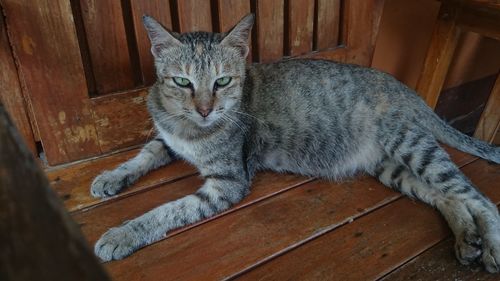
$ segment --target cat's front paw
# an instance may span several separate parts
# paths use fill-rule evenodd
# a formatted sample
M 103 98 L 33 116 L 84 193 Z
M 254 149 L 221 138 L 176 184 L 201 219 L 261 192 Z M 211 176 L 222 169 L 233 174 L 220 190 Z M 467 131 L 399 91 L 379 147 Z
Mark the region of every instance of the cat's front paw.
M 95 253 L 102 261 L 119 260 L 124 258 L 132 254 L 136 250 L 142 246 L 140 238 L 132 229 L 126 225 L 118 227 L 112 228 L 102 235 L 100 239 L 96 243 L 94 249 Z
M 499 237 L 494 237 L 497 239 L 486 239 L 486 240 L 483 246 L 483 251 L 481 259 L 482 263 L 483 263 L 486 270 L 491 273 L 498 273 L 500 270 L 500 241 Z
M 105 171 L 94 179 L 91 185 L 91 194 L 92 196 L 100 198 L 112 196 L 118 193 L 121 189 L 125 187 L 125 182 L 123 176 L 113 172 L 114 171 Z

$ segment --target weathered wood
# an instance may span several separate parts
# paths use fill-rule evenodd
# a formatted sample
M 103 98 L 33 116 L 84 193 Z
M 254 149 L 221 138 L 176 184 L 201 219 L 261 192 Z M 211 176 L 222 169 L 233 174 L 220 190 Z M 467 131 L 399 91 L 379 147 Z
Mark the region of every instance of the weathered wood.
M 390 272 L 450 235 L 445 222 L 437 212 L 421 203 L 417 203 L 405 198 L 382 208 L 334 231 L 326 234 L 298 248 L 276 258 L 256 268 L 242 276 L 241 280 L 288 280 L 294 277 L 298 277 L 302 280 L 375 280 Z M 500 195 L 492 183 L 498 182 L 500 178 L 497 167 L 482 160 L 478 160 L 462 168 L 465 174 L 484 192 L 495 202 L 500 202 Z M 360 263 L 364 265 L 362 271 L 359 267 Z M 454 251 L 449 251 L 452 256 Z M 431 278 L 426 280 L 436 280 Z M 392 280 L 401 280 L 396 278 Z
M 178 10 L 179 26 L 181 32 L 201 31 L 205 31 L 209 32 L 212 31 L 212 20 L 210 0 L 183 0 L 181 1 L 177 1 Z
M 429 47 L 421 74 L 417 84 L 416 90 L 427 103 L 430 107 L 435 108 L 441 91 L 457 44 L 459 32 L 456 26 L 456 19 L 459 13 L 458 9 L 455 5 L 443 3 L 439 12 L 437 21 L 434 28 Z
M 24 99 L 17 71 L 7 34 L 6 27 L 3 17 L 0 17 L 0 60 L 2 63 L 2 68 L 0 72 L 0 102 L 5 108 L 10 115 L 14 123 L 22 135 L 27 146 L 32 153 L 36 155 L 36 149 L 35 142 L 28 114 L 27 103 Z
M 491 143 L 494 139 L 496 135 L 500 128 L 500 75 L 497 75 L 495 83 L 489 97 L 484 110 L 481 116 L 475 131 L 474 136 L 475 137 Z
M 86 37 L 88 42 L 92 68 L 96 84 L 97 93 L 102 94 L 134 87 L 134 78 L 129 53 L 122 10 L 122 6 L 120 1 L 85 0 L 80 2 Z
M 336 47 L 339 43 L 340 19 L 340 0 L 317 0 L 317 19 L 316 26 L 317 30 L 316 47 L 318 50 L 322 50 Z
M 288 7 L 288 11 L 285 11 L 289 16 L 288 39 L 289 55 L 293 56 L 307 53 L 312 51 L 313 43 L 313 32 L 315 0 L 295 0 L 293 1 L 289 1 Z
M 95 123 L 96 123 L 96 131 L 99 137 L 99 144 L 103 153 L 105 153 L 139 144 L 144 144 L 147 140 L 155 137 L 156 133 L 146 106 L 147 89 L 138 89 L 140 90 L 129 91 L 112 95 L 108 95 L 97 98 L 91 100 L 93 107 Z
M 341 38 L 342 43 L 346 45 L 348 49 L 346 60 L 351 63 L 367 66 L 369 66 L 371 62 L 373 54 L 375 41 L 377 35 L 384 2 L 383 0 L 373 0 L 369 1 L 361 0 L 352 0 L 350 1 L 344 1 L 343 20 L 343 38 Z
M 25 83 L 27 92 L 31 102 L 43 145 L 49 164 L 53 165 L 96 155 L 100 153 L 95 127 L 88 99 L 88 91 L 81 59 L 70 2 L 61 0 L 42 0 L 35 3 L 28 0 L 1 0 L 9 33 L 9 38 L 19 63 L 20 72 Z
M 96 281 L 109 279 L 86 243 L 77 226 L 65 211 L 63 206 L 56 196 L 50 189 L 47 180 L 7 116 L 4 107 L 0 104 L 0 249 L 0 276 L 3 281 L 18 280 L 89 280 Z
M 237 22 L 245 16 L 250 13 L 250 1 L 246 0 L 218 0 L 217 5 L 218 10 L 218 14 L 219 30 L 222 32 L 226 32 L 230 30 Z M 252 42 L 250 39 L 249 43 L 250 49 L 247 59 L 248 62 L 252 62 Z
M 268 62 L 277 60 L 283 57 L 284 39 L 284 1 L 282 0 L 269 1 L 261 0 L 256 0 L 256 23 L 255 27 L 257 34 L 258 58 L 260 62 Z
M 72 212 L 90 208 L 103 203 L 106 199 L 93 198 L 90 194 L 90 185 L 94 178 L 105 170 L 111 170 L 139 153 L 140 148 L 128 151 L 75 164 L 57 168 L 47 171 L 47 176 L 52 187 L 63 201 L 66 208 Z M 140 178 L 137 183 L 110 199 L 113 200 L 139 192 L 189 176 L 195 174 L 196 170 L 191 166 L 182 161 L 178 161 L 152 172 Z
M 172 24 L 170 6 L 170 0 L 149 0 L 147 1 L 131 1 L 131 6 L 134 22 L 135 38 L 136 36 L 140 64 L 142 72 L 142 80 L 145 85 L 150 85 L 154 83 L 156 79 L 153 58 L 150 50 L 151 48 L 147 33 L 142 23 L 142 16 L 145 14 L 152 16 L 167 28 L 167 29 L 172 30 Z

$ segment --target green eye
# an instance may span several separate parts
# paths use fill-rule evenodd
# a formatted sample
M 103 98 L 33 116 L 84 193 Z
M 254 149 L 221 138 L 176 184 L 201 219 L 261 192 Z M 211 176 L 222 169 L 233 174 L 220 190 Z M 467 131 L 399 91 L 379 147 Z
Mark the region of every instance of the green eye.
M 191 83 L 188 79 L 181 77 L 173 77 L 173 81 L 179 86 L 184 87 L 188 87 Z
M 220 87 L 222 87 L 227 85 L 231 82 L 232 78 L 230 77 L 223 77 L 216 80 L 216 85 Z

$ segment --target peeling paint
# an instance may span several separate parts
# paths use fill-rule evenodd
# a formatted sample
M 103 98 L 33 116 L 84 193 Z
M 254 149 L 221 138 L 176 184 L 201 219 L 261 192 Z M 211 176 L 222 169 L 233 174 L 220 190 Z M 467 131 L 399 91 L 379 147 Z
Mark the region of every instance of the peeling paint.
M 23 51 L 27 54 L 32 55 L 33 55 L 33 50 L 36 46 L 32 38 L 26 35 L 23 35 L 21 41 Z
M 64 111 L 60 111 L 58 114 L 58 118 L 61 125 L 64 125 L 66 120 L 66 113 Z
M 69 128 L 64 129 L 65 138 L 66 138 L 69 143 L 80 143 L 92 141 L 97 142 L 97 135 L 94 126 L 90 125 L 87 125 L 83 127 L 81 126 L 73 126 Z

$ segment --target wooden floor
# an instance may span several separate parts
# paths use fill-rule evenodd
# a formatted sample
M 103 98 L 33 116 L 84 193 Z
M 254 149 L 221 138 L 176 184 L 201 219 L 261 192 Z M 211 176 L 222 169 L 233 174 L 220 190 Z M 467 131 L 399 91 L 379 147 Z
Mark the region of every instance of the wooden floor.
M 114 280 L 278 280 L 500 280 L 500 275 L 490 275 L 483 272 L 480 266 L 466 267 L 459 265 L 453 255 L 453 244 L 448 227 L 437 212 L 426 206 L 408 199 L 384 187 L 371 177 L 365 177 L 337 183 L 291 175 L 280 175 L 272 173 L 261 173 L 254 181 L 251 194 L 240 204 L 215 218 L 170 233 L 162 240 L 137 252 L 124 260 L 104 264 Z M 202 183 L 195 170 L 185 163 L 178 162 L 149 174 L 132 187 L 115 197 L 102 201 L 89 196 L 89 187 L 91 179 L 104 169 L 110 169 L 136 154 L 136 149 L 111 156 L 49 171 L 48 175 L 54 189 L 58 192 L 92 246 L 104 231 L 163 203 L 194 192 Z M 474 183 L 496 203 L 500 203 L 500 167 L 449 148 L 454 160 Z

